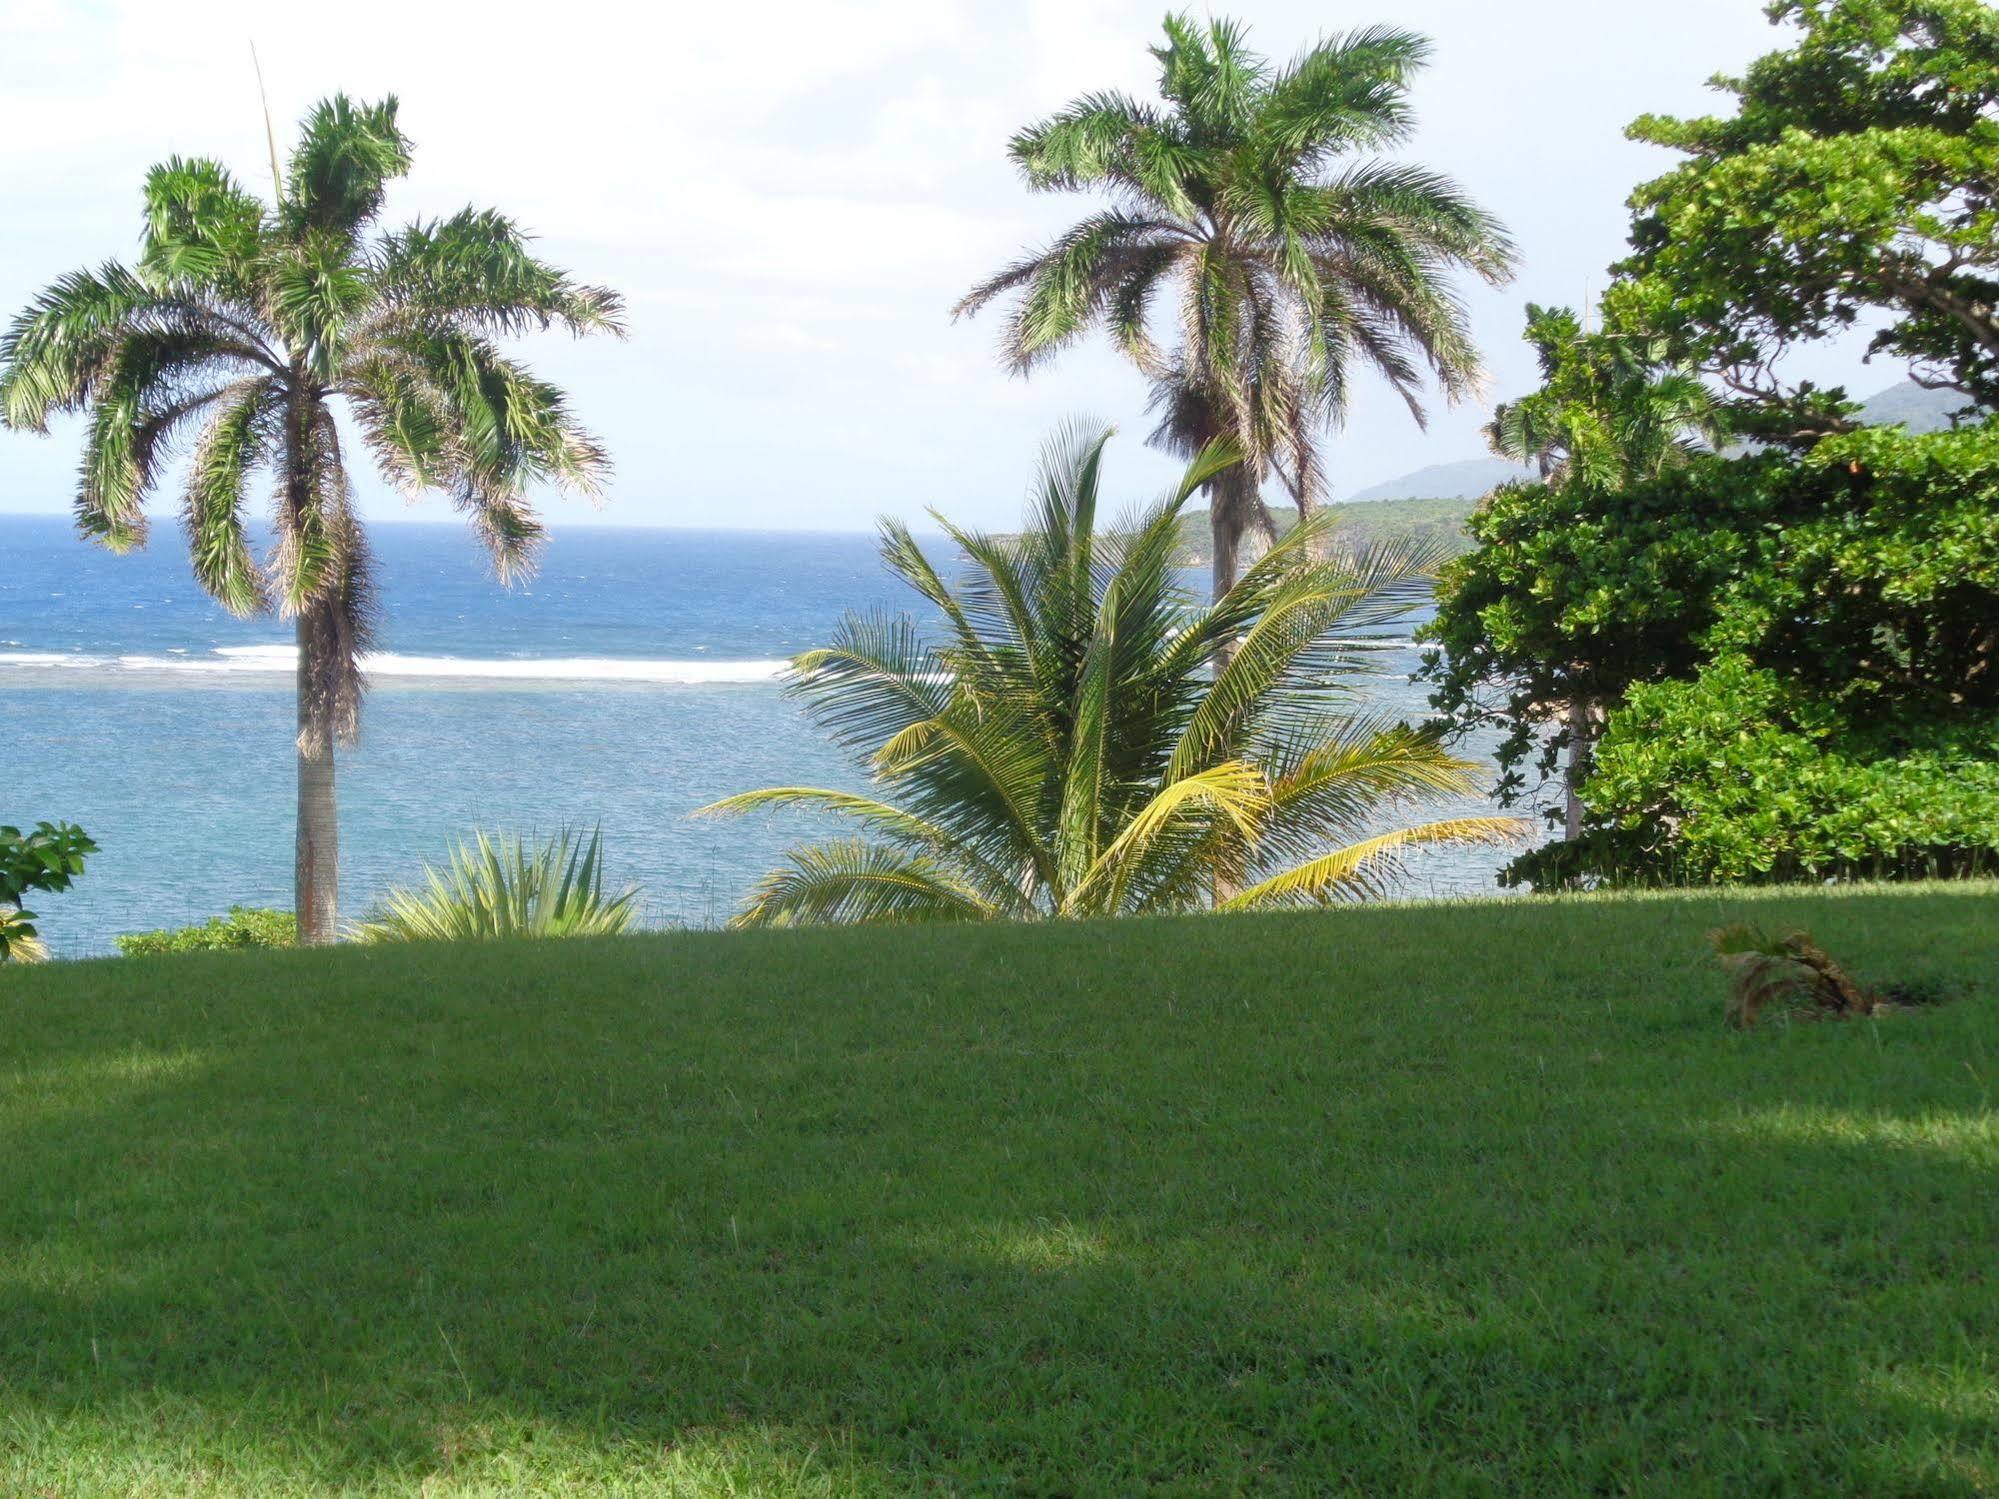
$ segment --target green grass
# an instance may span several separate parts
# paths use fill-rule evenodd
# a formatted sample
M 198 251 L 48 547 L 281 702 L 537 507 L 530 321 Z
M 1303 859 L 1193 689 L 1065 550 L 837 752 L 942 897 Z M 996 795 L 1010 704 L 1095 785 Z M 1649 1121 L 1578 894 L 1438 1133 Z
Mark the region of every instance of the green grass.
M 1999 1007 L 1993 995 L 1999 888 L 1554 902 L 961 932 L 694 935 L 543 944 L 224 954 L 72 964 L 0 974 L 0 1494 L 983 1493 L 1966 1494 L 1999 1490 Z M 1869 1022 L 1728 1032 L 1703 930 L 1733 916 L 1807 925 L 1867 980 L 1919 978 L 1970 986 L 1958 1004 Z

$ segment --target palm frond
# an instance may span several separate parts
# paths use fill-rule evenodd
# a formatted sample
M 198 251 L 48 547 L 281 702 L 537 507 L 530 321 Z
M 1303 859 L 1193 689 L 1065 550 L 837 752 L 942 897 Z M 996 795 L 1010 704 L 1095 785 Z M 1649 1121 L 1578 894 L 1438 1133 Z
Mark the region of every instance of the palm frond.
M 357 104 L 341 93 L 319 103 L 307 117 L 284 176 L 284 197 L 278 209 L 282 223 L 295 236 L 302 237 L 316 231 L 350 244 L 378 215 L 390 182 L 406 174 L 411 163 L 410 143 L 397 127 L 398 103 L 393 95 L 373 104 Z
M 1217 904 L 1217 911 L 1238 911 L 1290 905 L 1312 905 L 1377 896 L 1385 889 L 1385 876 L 1393 871 L 1397 856 L 1414 849 L 1443 845 L 1500 844 L 1521 841 L 1532 829 L 1528 820 L 1512 818 L 1460 818 L 1432 822 L 1383 833 L 1325 854 L 1259 882 Z
M 992 919 L 998 912 L 934 860 L 896 848 L 849 840 L 792 850 L 785 865 L 758 884 L 747 907 L 730 924 L 739 927 L 774 927 L 800 925 L 907 925 Z

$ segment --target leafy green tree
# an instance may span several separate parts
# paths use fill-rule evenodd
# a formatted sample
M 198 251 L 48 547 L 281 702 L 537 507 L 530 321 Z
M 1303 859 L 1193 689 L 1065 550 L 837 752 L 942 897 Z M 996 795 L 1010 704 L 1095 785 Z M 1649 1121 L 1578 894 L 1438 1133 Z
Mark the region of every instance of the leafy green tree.
M 294 621 L 298 647 L 296 912 L 303 941 L 331 941 L 338 921 L 334 743 L 356 734 L 373 603 L 366 538 L 356 514 L 336 414 L 343 406 L 380 471 L 404 492 L 445 491 L 468 517 L 505 581 L 530 568 L 543 532 L 526 495 L 543 481 L 592 493 L 607 470 L 606 454 L 572 417 L 562 393 L 501 352 L 496 339 L 533 330 L 618 331 L 621 304 L 611 292 L 577 284 L 533 255 L 521 230 L 498 213 L 470 209 L 441 220 L 373 234 L 388 184 L 408 170 L 411 146 L 396 126 L 396 100 L 360 106 L 338 95 L 313 109 L 282 174 L 273 155 L 274 201 L 266 205 L 213 160 L 172 158 L 149 173 L 139 261 L 70 273 L 41 293 L 0 340 L 0 420 L 39 432 L 57 412 L 88 415 L 76 515 L 81 532 L 121 552 L 147 539 L 146 511 L 177 441 L 194 434 L 181 503 L 196 578 L 214 598 L 238 615 L 272 609 Z M 274 477 L 273 550 L 260 560 L 251 544 L 249 488 L 259 470 Z
M 24 834 L 16 827 L 0 825 L 0 962 L 38 959 L 45 955 L 33 911 L 23 908 L 23 899 L 33 891 L 53 893 L 66 890 L 83 871 L 86 857 L 99 849 L 81 828 L 72 824 L 43 822 Z
M 1275 535 L 1260 492 L 1274 472 L 1307 516 L 1325 490 L 1318 434 L 1343 416 L 1357 369 L 1373 368 L 1422 420 L 1425 372 L 1455 401 L 1474 390 L 1481 366 L 1450 278 L 1465 270 L 1493 284 L 1510 278 L 1514 251 L 1499 223 L 1441 175 L 1367 155 L 1405 142 L 1413 128 L 1406 87 L 1430 55 L 1427 40 L 1406 31 L 1374 27 L 1320 42 L 1280 69 L 1248 50 L 1240 25 L 1169 17 L 1158 57 L 1163 107 L 1113 93 L 1092 94 L 1014 137 L 1010 153 L 1033 190 L 1104 192 L 1115 205 L 1085 218 L 1049 246 L 975 288 L 955 310 L 968 315 L 1009 294 L 1017 299 L 1001 340 L 1004 359 L 1025 373 L 1092 330 L 1101 329 L 1153 384 L 1158 445 L 1190 459 L 1216 440 L 1230 440 L 1244 457 L 1209 484 L 1215 597 L 1236 582 L 1240 541 L 1252 526 Z M 1177 344 L 1162 348 L 1153 321 L 1162 292 L 1176 303 Z
M 1609 715 L 1583 795 L 1588 812 L 1579 838 L 1516 860 L 1511 878 L 1545 887 L 1583 878 L 1681 882 L 1962 874 L 1999 868 L 1999 421 L 1974 428 L 1914 437 L 1896 428 L 1870 428 L 1824 440 L 1800 458 L 1773 453 L 1726 462 L 1707 459 L 1660 483 L 1678 487 L 1678 521 L 1647 533 L 1627 523 L 1618 548 L 1601 551 L 1594 581 L 1619 605 L 1604 632 L 1635 664 Z M 1640 486 L 1620 496 L 1624 511 L 1658 486 Z
M 1768 403 L 1790 403 L 1774 364 L 1788 347 L 1876 322 L 1873 350 L 1914 360 L 1924 382 L 1956 388 L 1988 408 L 1999 404 L 1999 12 L 1981 0 L 1779 0 L 1767 7 L 1771 20 L 1800 28 L 1796 44 L 1761 58 L 1741 78 L 1716 81 L 1737 103 L 1733 116 L 1682 120 L 1647 115 L 1631 127 L 1632 138 L 1685 152 L 1686 162 L 1636 191 L 1632 255 L 1610 300 L 1635 323 L 1669 333 L 1738 390 Z M 1806 401 L 1793 414 L 1808 432 L 1844 426 L 1834 404 Z
M 1436 648 L 1424 662 L 1435 705 L 1454 732 L 1502 727 L 1500 795 L 1511 801 L 1529 789 L 1519 767 L 1535 754 L 1544 780 L 1566 754 L 1561 813 L 1566 837 L 1578 837 L 1584 816 L 1580 793 L 1605 710 L 1633 683 L 1690 665 L 1706 599 L 1742 551 L 1741 539 L 1688 501 L 1705 480 L 1680 485 L 1666 477 L 1702 461 L 1724 426 L 1723 415 L 1697 373 L 1671 362 L 1663 339 L 1613 330 L 1585 332 L 1574 311 L 1529 305 L 1527 336 L 1540 360 L 1543 384 L 1536 392 L 1498 408 L 1487 435 L 1498 455 L 1540 467 L 1543 483 L 1505 487 L 1482 503 L 1467 527 L 1478 547 L 1441 570 L 1436 618 L 1421 632 Z
M 1368 636 L 1404 616 L 1429 590 L 1423 557 L 1408 551 L 1318 555 L 1318 518 L 1292 530 L 1211 606 L 1199 607 L 1175 581 L 1176 528 L 1183 505 L 1233 454 L 1213 449 L 1188 469 L 1176 494 L 1123 530 L 1098 531 L 1099 481 L 1107 433 L 1072 432 L 1049 448 L 1024 534 L 1010 541 L 945 527 L 968 567 L 950 584 L 900 524 L 884 527 L 884 558 L 939 614 L 944 637 L 931 642 L 909 618 L 847 617 L 833 646 L 798 658 L 794 686 L 837 740 L 863 758 L 880 796 L 786 786 L 729 798 L 708 813 L 797 806 L 827 811 L 870 835 L 800 848 L 759 886 L 739 925 L 1038 919 L 1325 902 L 1375 891 L 1401 851 L 1431 844 L 1498 841 L 1518 834 L 1518 821 L 1473 816 L 1396 826 L 1385 814 L 1412 799 L 1470 789 L 1475 767 L 1450 757 L 1431 734 L 1353 716 L 1352 675 L 1366 662 Z

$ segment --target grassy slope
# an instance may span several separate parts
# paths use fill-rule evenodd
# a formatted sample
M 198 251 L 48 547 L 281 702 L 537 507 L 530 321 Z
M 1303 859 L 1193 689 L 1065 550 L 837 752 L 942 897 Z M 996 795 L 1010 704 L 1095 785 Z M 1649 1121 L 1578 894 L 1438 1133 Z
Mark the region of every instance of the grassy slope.
M 1999 890 L 1945 892 L 1543 903 L 961 933 L 696 935 L 554 947 L 220 955 L 58 966 L 0 976 L 0 1493 L 424 1492 L 1292 1492 L 1966 1493 L 1999 1488 L 1998 1009 L 1992 987 Z M 1857 1025 L 1726 1032 L 1701 931 L 1741 910 L 1811 927 L 1870 977 L 1927 975 L 1985 986 L 1947 1010 Z
M 1325 508 L 1338 519 L 1342 537 L 1355 546 L 1413 543 L 1440 548 L 1448 555 L 1460 555 L 1472 548 L 1464 529 L 1478 501 L 1453 498 L 1415 498 L 1354 503 L 1334 503 Z M 1207 566 L 1212 556 L 1209 513 L 1203 509 L 1184 514 L 1180 524 L 1181 564 Z M 1288 532 L 1296 521 L 1296 511 L 1288 506 L 1274 503 L 1270 509 L 1281 533 Z

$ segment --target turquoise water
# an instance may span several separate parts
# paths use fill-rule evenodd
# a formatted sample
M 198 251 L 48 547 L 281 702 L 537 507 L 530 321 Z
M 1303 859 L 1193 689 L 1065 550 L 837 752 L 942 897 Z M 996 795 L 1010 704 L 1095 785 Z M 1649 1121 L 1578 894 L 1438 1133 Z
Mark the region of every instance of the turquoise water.
M 343 906 L 350 915 L 474 828 L 531 829 L 603 823 L 614 881 L 640 884 L 649 921 L 702 925 L 722 920 L 804 826 L 795 818 L 689 822 L 692 809 L 733 792 L 784 782 L 858 786 L 861 774 L 807 723 L 773 679 L 782 659 L 822 641 L 842 610 L 910 606 L 864 536 L 577 529 L 558 534 L 533 585 L 511 593 L 493 583 L 465 532 L 446 526 L 379 526 L 374 532 L 385 616 L 360 745 L 340 756 Z M 117 558 L 77 541 L 61 519 L 0 516 L 0 823 L 63 818 L 81 823 L 103 847 L 72 892 L 36 901 L 50 945 L 65 955 L 108 951 L 115 933 L 201 919 L 232 904 L 290 904 L 293 712 L 285 630 L 272 620 L 232 620 L 194 588 L 177 535 L 162 525 L 148 551 Z M 1497 857 L 1481 852 L 1433 855 L 1411 870 L 1411 893 L 1489 893 Z M 1384 709 L 1419 717 L 1413 651 L 1392 653 L 1375 689 Z

